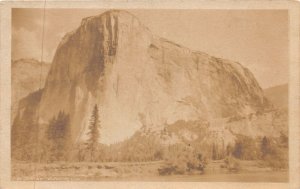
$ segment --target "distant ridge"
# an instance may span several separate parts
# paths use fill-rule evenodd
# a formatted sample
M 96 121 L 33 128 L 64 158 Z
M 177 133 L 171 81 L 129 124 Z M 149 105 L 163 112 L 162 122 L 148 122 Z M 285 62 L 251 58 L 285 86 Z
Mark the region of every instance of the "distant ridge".
M 279 85 L 264 89 L 265 96 L 273 103 L 276 107 L 284 109 L 288 109 L 288 84 L 281 84 L 283 85 Z
M 34 59 L 20 59 L 12 61 L 12 77 L 11 75 L 12 83 L 12 118 L 14 118 L 16 110 L 17 110 L 19 101 L 20 100 L 29 94 L 38 90 L 40 86 L 40 84 L 43 88 L 45 82 L 46 76 L 48 73 L 51 64 L 49 63 L 44 62 L 41 64 L 38 60 Z M 42 86 L 40 83 L 40 79 L 42 79 Z

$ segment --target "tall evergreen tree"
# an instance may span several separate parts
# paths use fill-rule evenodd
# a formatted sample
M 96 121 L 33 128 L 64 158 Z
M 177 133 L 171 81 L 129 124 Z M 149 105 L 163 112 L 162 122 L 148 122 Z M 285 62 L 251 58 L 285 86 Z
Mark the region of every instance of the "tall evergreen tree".
M 213 160 L 217 160 L 218 158 L 218 154 L 217 145 L 214 143 L 213 142 L 212 149 L 212 158 Z
M 49 125 L 47 131 L 47 137 L 50 150 L 50 160 L 62 160 L 66 158 L 66 153 L 68 149 L 68 145 L 70 140 L 70 129 L 69 116 L 63 112 L 61 110 L 56 117 L 54 117 L 50 120 Z
M 265 158 L 265 156 L 271 153 L 271 147 L 270 140 L 265 136 L 264 136 L 261 142 L 261 148 L 262 158 Z
M 90 122 L 88 135 L 89 137 L 87 141 L 87 150 L 89 151 L 90 155 L 90 159 L 91 161 L 95 161 L 96 157 L 96 153 L 98 146 L 98 142 L 100 138 L 100 134 L 99 131 L 100 127 L 99 112 L 98 107 L 99 106 L 95 105 L 91 116 Z

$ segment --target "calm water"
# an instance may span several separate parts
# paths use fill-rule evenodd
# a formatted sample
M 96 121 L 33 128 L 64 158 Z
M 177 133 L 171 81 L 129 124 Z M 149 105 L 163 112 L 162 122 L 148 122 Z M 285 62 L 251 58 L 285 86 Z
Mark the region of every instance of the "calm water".
M 286 171 L 283 171 L 279 172 L 262 172 L 240 173 L 218 174 L 214 174 L 192 175 L 176 175 L 164 176 L 138 177 L 116 178 L 89 178 L 88 180 L 111 181 L 150 181 L 183 182 L 288 182 L 288 172 Z

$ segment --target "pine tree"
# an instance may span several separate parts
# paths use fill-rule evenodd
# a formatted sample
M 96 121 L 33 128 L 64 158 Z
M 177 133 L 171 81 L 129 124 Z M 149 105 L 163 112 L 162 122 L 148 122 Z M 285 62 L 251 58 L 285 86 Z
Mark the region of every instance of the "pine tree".
M 66 153 L 68 149 L 68 145 L 70 140 L 70 131 L 69 116 L 63 112 L 61 111 L 60 110 L 57 117 L 54 117 L 50 120 L 49 125 L 47 131 L 47 137 L 50 153 L 50 160 L 62 160 L 66 158 Z
M 90 155 L 90 159 L 91 161 L 95 161 L 96 157 L 95 158 L 98 145 L 98 143 L 100 136 L 99 130 L 100 128 L 100 123 L 99 116 L 98 107 L 99 106 L 95 105 L 93 110 L 90 122 L 88 135 L 89 137 L 87 141 L 87 150 L 89 151 Z
M 217 160 L 218 159 L 218 155 L 217 152 L 218 154 L 217 150 L 217 146 L 214 142 L 213 144 L 212 149 L 212 158 L 213 160 Z
M 226 156 L 231 156 L 233 152 L 234 148 L 232 145 L 232 144 L 229 143 L 226 148 Z
M 264 136 L 261 142 L 261 148 L 262 158 L 265 158 L 266 155 L 270 154 L 271 150 L 270 143 L 269 139 L 265 136 Z

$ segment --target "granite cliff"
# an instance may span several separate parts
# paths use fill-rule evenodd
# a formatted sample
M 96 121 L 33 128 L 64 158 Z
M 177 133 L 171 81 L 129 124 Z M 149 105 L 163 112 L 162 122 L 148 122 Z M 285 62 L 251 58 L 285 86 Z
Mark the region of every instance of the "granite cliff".
M 87 126 L 95 103 L 100 107 L 101 129 L 101 143 L 113 143 L 129 137 L 142 128 L 153 130 L 162 130 L 167 125 L 172 125 L 179 121 L 190 122 L 200 120 L 213 123 L 218 119 L 223 119 L 236 116 L 244 116 L 268 109 L 270 105 L 257 81 L 251 72 L 240 64 L 236 62 L 211 56 L 203 52 L 195 51 L 154 35 L 133 15 L 125 11 L 108 11 L 100 15 L 83 19 L 80 26 L 75 30 L 65 35 L 58 47 L 38 104 L 40 125 L 45 124 L 60 111 L 64 111 L 70 115 L 72 128 L 72 134 L 74 141 L 84 140 Z

